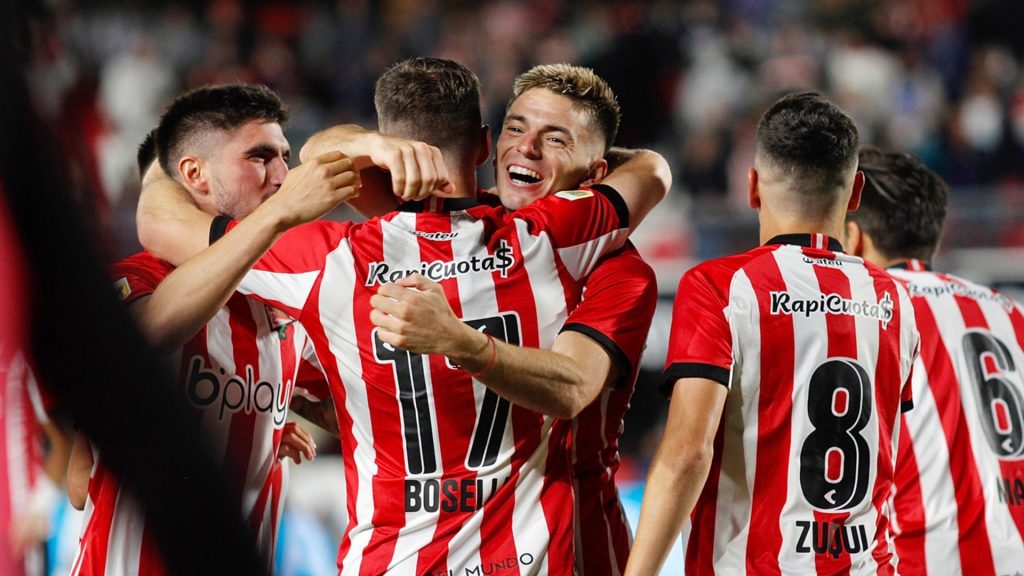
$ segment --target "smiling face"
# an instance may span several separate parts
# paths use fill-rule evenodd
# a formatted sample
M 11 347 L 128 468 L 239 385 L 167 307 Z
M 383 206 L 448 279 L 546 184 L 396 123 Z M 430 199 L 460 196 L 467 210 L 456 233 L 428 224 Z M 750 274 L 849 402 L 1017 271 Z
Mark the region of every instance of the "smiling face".
M 250 121 L 235 130 L 223 133 L 206 163 L 214 202 L 219 213 L 235 218 L 244 218 L 280 188 L 288 171 L 290 148 L 279 124 L 274 122 Z
M 534 88 L 523 93 L 509 105 L 497 144 L 497 191 L 505 208 L 515 210 L 551 193 L 594 182 L 603 177 L 606 166 L 602 158 L 604 146 L 603 137 L 585 112 L 574 106 L 571 98 L 540 88 Z

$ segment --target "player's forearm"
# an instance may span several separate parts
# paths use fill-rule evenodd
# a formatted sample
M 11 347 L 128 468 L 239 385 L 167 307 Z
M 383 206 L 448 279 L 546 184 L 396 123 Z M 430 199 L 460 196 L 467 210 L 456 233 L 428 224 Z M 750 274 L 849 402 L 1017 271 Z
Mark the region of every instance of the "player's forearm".
M 628 576 L 645 576 L 659 573 L 698 497 L 710 468 L 710 457 L 689 462 L 690 466 L 680 466 L 676 463 L 666 462 L 666 459 L 675 459 L 678 455 L 666 454 L 660 449 L 651 466 L 645 487 L 639 524 L 625 573 Z
M 610 151 L 613 160 L 610 164 L 620 162 L 605 178 L 602 182 L 616 189 L 626 203 L 630 213 L 630 229 L 634 230 L 658 202 L 664 198 L 671 186 L 672 181 L 671 170 L 666 160 L 658 153 L 648 150 L 630 150 L 617 148 Z
M 360 171 L 361 185 L 359 196 L 348 201 L 349 205 L 365 217 L 371 218 L 394 210 L 400 204 L 391 187 L 391 179 L 387 172 L 375 166 L 369 154 L 380 134 L 350 124 L 330 127 L 311 136 L 300 150 L 300 157 L 303 161 L 331 151 L 338 151 L 353 159 L 353 167 Z
M 482 371 L 476 378 L 499 395 L 516 404 L 536 412 L 560 418 L 573 418 L 595 398 L 606 381 L 609 368 L 607 362 L 602 366 L 598 361 L 596 369 L 561 351 L 522 347 L 496 341 L 493 350 L 484 335 L 478 333 L 476 341 L 465 345 L 451 359 L 474 374 Z
M 181 346 L 209 321 L 226 303 L 246 273 L 280 235 L 283 228 L 273 214 L 257 210 L 220 239 L 180 266 L 165 278 L 145 303 L 144 311 L 136 316 L 144 333 L 153 345 L 163 351 L 169 351 Z
M 208 233 L 212 216 L 201 211 L 194 203 L 186 190 L 178 183 L 163 173 L 158 164 L 154 163 L 145 176 L 137 208 L 137 227 L 140 243 L 152 254 L 173 264 L 179 265 L 204 249 L 208 243 Z
M 73 507 L 78 510 L 84 509 L 88 494 L 88 488 L 93 462 L 92 454 L 88 439 L 82 433 L 77 433 L 73 442 L 67 472 L 67 488 L 69 499 Z
M 301 417 L 320 428 L 334 437 L 340 437 L 339 428 L 333 400 L 329 398 L 314 402 L 300 396 L 296 395 L 291 399 L 290 409 Z

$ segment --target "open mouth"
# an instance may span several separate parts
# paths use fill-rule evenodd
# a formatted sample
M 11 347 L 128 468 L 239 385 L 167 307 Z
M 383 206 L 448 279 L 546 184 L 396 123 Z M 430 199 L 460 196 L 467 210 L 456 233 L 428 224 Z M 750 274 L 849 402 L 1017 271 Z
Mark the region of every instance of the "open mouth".
M 528 185 L 540 182 L 543 178 L 541 175 L 527 168 L 520 166 L 510 166 L 508 169 L 509 176 L 513 183 L 520 185 Z

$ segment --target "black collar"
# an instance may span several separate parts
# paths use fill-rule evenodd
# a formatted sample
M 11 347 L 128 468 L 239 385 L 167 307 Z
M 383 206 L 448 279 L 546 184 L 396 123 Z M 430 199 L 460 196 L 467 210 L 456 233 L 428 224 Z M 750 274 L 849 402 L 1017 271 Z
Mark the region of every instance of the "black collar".
M 811 248 L 826 249 L 835 252 L 844 252 L 841 243 L 837 240 L 826 235 L 815 233 L 811 234 L 803 233 L 798 234 L 784 234 L 775 236 L 766 242 L 765 245 L 785 244 L 794 245 Z
M 442 198 L 432 197 L 419 201 L 412 201 L 401 204 L 397 209 L 403 212 L 451 212 L 467 210 L 476 206 L 486 206 L 495 207 L 500 205 L 500 200 L 496 194 L 490 194 L 480 189 L 475 197 Z

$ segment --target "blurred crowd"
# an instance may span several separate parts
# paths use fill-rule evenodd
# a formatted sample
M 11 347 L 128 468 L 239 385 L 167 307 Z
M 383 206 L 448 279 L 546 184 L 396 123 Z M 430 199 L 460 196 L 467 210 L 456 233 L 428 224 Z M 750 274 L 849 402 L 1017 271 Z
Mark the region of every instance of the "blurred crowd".
M 973 205 L 997 204 L 990 219 L 1024 212 L 1024 161 L 1024 37 L 1014 32 L 1015 1 L 910 0 L 662 1 L 591 0 L 582 2 L 511 0 L 451 2 L 432 0 L 360 0 L 248 3 L 237 0 L 114 3 L 53 0 L 48 41 L 33 71 L 37 100 L 70 142 L 82 138 L 87 146 L 80 176 L 91 180 L 120 242 L 116 256 L 135 249 L 131 215 L 137 183 L 133 162 L 135 146 L 155 123 L 164 103 L 181 89 L 214 82 L 245 81 L 266 83 L 279 92 L 294 112 L 287 134 L 295 147 L 316 130 L 338 121 L 373 124 L 372 82 L 387 65 L 409 55 L 439 55 L 467 63 L 483 81 L 487 119 L 497 126 L 515 74 L 536 63 L 566 61 L 593 66 L 618 92 L 625 112 L 619 145 L 656 147 L 674 162 L 676 200 L 664 220 L 680 222 L 674 235 L 649 241 L 655 254 L 707 258 L 750 243 L 751 231 L 720 230 L 720 222 L 753 217 L 745 210 L 746 171 L 752 158 L 754 128 L 760 111 L 782 91 L 805 86 L 825 91 L 855 117 L 864 142 L 907 150 L 922 157 Z M 972 235 L 968 225 L 962 243 L 1022 245 L 1024 235 L 1004 221 Z

